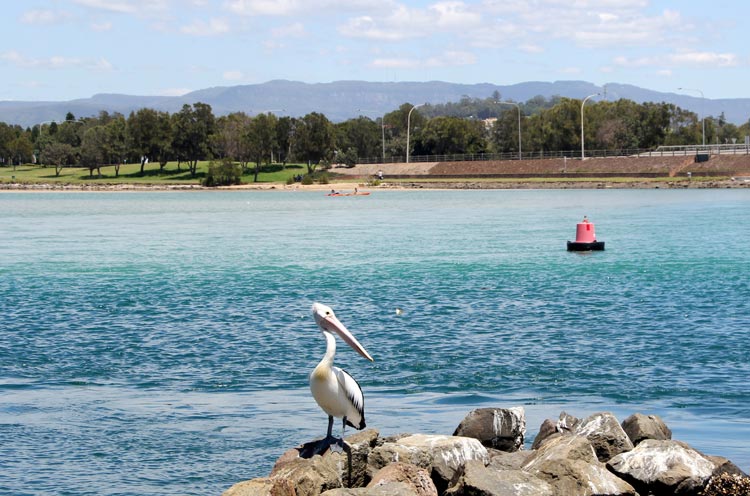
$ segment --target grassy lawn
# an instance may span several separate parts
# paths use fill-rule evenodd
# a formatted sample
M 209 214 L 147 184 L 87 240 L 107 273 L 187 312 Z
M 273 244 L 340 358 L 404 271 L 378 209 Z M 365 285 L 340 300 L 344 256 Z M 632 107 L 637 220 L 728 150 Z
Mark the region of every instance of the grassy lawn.
M 209 161 L 199 162 L 196 174 L 192 176 L 184 164 L 178 171 L 176 162 L 169 162 L 161 172 L 158 163 L 151 163 L 145 166 L 143 175 L 140 171 L 140 164 L 128 164 L 122 166 L 116 178 L 114 166 L 101 167 L 101 178 L 95 172 L 92 178 L 87 168 L 68 167 L 62 170 L 59 176 L 55 176 L 55 168 L 32 165 L 17 166 L 15 170 L 11 167 L 0 167 L 0 183 L 45 183 L 105 185 L 116 184 L 157 185 L 199 185 L 206 175 Z M 617 177 L 600 178 L 596 177 L 554 178 L 537 177 L 531 178 L 479 178 L 463 177 L 438 179 L 425 177 L 409 179 L 389 179 L 390 183 L 402 183 L 439 182 L 448 183 L 455 182 L 520 183 L 563 183 L 586 182 L 626 183 L 639 182 L 655 183 L 674 182 L 688 182 L 687 177 L 659 177 L 655 178 Z M 307 174 L 307 166 L 300 164 L 288 164 L 284 167 L 278 163 L 262 167 L 258 175 L 258 183 L 286 183 L 290 177 Z M 717 181 L 729 179 L 725 177 L 710 177 L 692 176 L 692 182 Z M 254 168 L 251 167 L 242 177 L 242 184 L 254 183 Z M 354 180 L 345 176 L 337 178 L 335 174 L 329 174 L 330 183 Z
M 13 167 L 0 167 L 0 183 L 8 183 L 12 182 L 25 183 L 100 184 L 182 185 L 199 185 L 207 173 L 209 161 L 199 162 L 195 176 L 191 175 L 184 163 L 178 171 L 176 162 L 169 162 L 161 172 L 158 163 L 150 163 L 145 166 L 143 176 L 140 172 L 140 164 L 127 164 L 122 166 L 116 178 L 114 166 L 101 167 L 101 178 L 95 170 L 91 178 L 88 168 L 65 167 L 57 177 L 54 167 L 42 167 L 34 165 L 25 165 Z M 268 166 L 262 167 L 258 176 L 258 182 L 269 183 L 285 183 L 287 179 L 297 175 L 303 175 L 308 172 L 306 166 L 298 164 L 288 164 L 284 168 L 279 163 Z M 254 170 L 252 166 L 247 173 L 242 176 L 242 183 L 252 183 L 254 178 Z

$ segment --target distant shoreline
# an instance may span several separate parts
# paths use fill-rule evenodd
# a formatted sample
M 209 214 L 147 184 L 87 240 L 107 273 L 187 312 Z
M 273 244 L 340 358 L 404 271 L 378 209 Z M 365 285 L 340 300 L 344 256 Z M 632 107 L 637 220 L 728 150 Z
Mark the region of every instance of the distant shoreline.
M 727 189 L 750 188 L 750 178 L 728 179 L 711 179 L 688 181 L 683 180 L 667 181 L 652 181 L 635 178 L 631 181 L 615 181 L 594 178 L 584 181 L 567 181 L 551 179 L 547 181 L 507 181 L 477 180 L 472 178 L 448 180 L 430 180 L 426 178 L 418 180 L 383 181 L 378 186 L 369 186 L 364 182 L 353 181 L 306 185 L 297 183 L 289 185 L 280 183 L 252 183 L 234 186 L 213 188 L 196 185 L 109 184 L 18 183 L 0 183 L 0 192 L 152 192 L 167 191 L 343 191 L 353 191 L 355 187 L 362 191 L 393 190 L 448 189 L 464 190 L 493 189 L 519 190 L 524 189 Z

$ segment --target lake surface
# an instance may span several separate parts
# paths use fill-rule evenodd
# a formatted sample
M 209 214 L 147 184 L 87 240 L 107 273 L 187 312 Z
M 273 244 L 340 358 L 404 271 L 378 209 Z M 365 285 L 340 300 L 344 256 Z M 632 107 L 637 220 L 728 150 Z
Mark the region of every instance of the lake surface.
M 621 420 L 635 412 L 660 414 L 678 438 L 707 453 L 724 455 L 750 471 L 750 190 L 495 191 L 375 191 L 370 197 L 328 197 L 316 192 L 1 193 L 0 202 L 0 493 L 18 495 L 48 493 L 77 495 L 218 494 L 237 481 L 267 475 L 275 459 L 288 448 L 324 435 L 328 420 L 309 395 L 306 376 L 322 356 L 326 345 L 309 312 L 312 301 L 326 302 L 376 359 L 371 364 L 341 343 L 335 361 L 357 378 L 365 393 L 367 424 L 385 435 L 406 432 L 449 434 L 474 407 L 525 407 L 529 445 L 544 418 L 556 418 L 562 410 L 579 417 L 610 410 Z M 587 254 L 568 253 L 564 247 L 584 213 L 593 223 L 607 251 Z

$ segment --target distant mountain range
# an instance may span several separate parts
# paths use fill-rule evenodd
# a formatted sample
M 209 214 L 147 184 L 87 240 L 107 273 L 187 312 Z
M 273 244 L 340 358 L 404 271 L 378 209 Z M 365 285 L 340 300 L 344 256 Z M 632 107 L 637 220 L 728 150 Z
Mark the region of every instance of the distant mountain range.
M 497 90 L 503 99 L 524 102 L 538 95 L 548 98 L 554 95 L 580 99 L 595 93 L 602 93 L 605 88 L 583 81 L 527 82 L 512 85 L 476 84 L 457 84 L 437 81 L 427 82 L 392 82 L 339 81 L 328 83 L 307 83 L 283 80 L 275 80 L 260 84 L 208 88 L 176 97 L 138 96 L 115 94 L 97 94 L 90 98 L 56 102 L 0 101 L 0 121 L 26 127 L 48 121 L 63 121 L 68 111 L 79 117 L 96 116 L 100 111 L 119 112 L 127 116 L 131 111 L 146 107 L 175 113 L 186 103 L 204 102 L 211 105 L 215 115 L 223 115 L 236 111 L 243 111 L 251 115 L 272 111 L 278 115 L 302 116 L 311 112 L 320 112 L 336 123 L 360 115 L 376 118 L 394 110 L 404 103 L 422 103 L 439 104 L 459 101 L 462 97 L 488 98 Z M 658 92 L 630 85 L 607 83 L 606 88 L 608 100 L 624 98 L 639 102 L 667 102 L 695 112 L 700 116 L 718 116 L 723 112 L 727 121 L 739 125 L 750 120 L 750 98 L 724 99 L 703 99 L 696 95 Z

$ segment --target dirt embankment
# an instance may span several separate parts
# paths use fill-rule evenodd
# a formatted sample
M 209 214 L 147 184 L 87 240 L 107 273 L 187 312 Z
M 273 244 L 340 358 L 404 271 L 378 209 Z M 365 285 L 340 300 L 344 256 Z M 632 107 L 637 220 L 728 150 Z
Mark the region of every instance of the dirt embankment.
M 595 177 L 620 175 L 634 177 L 667 177 L 686 176 L 689 171 L 694 176 L 750 176 L 750 155 L 713 155 L 707 162 L 696 162 L 693 156 L 631 157 L 594 158 L 584 160 L 576 159 L 534 159 L 495 161 L 410 163 L 368 164 L 357 165 L 352 168 L 337 168 L 333 171 L 344 176 L 372 177 L 380 170 L 386 177 L 443 178 L 452 176 L 468 178 L 473 177 L 559 177 L 563 175 L 577 176 L 588 175 Z

